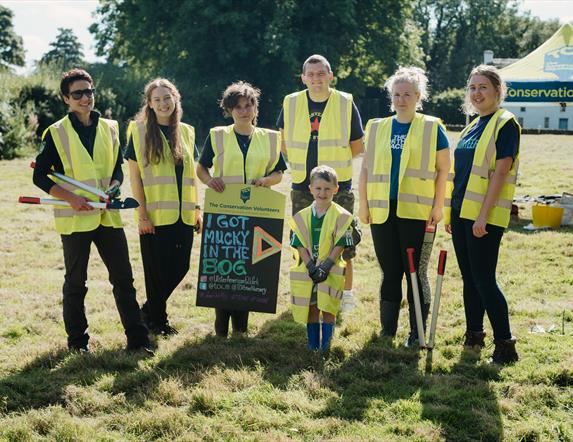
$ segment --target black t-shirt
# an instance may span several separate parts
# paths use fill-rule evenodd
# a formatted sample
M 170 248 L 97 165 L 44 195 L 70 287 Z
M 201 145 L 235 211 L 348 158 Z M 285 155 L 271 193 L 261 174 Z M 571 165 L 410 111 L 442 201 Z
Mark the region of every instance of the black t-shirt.
M 201 165 L 207 169 L 209 169 L 213 166 L 214 150 L 211 141 L 210 135 L 208 135 L 204 143 L 203 149 L 198 161 Z M 250 136 L 240 134 L 234 131 L 238 144 L 243 155 L 244 168 L 243 173 L 244 180 L 246 183 L 246 158 L 251 140 Z M 277 163 L 271 172 L 272 173 L 276 171 L 283 171 L 287 169 L 286 163 L 283 156 L 281 152 Z
M 33 177 L 33 181 L 35 185 L 47 193 L 56 183 L 47 176 L 52 171 L 63 174 L 64 170 L 63 165 L 50 131 L 48 131 L 43 139 L 41 151 L 36 157 Z M 78 135 L 83 146 L 93 159 L 93 151 L 100 114 L 92 110 L 90 116 L 92 123 L 90 126 L 84 126 L 74 113 L 70 112 L 68 115 L 73 128 Z M 111 180 L 116 180 L 122 183 L 124 178 L 121 166 L 122 162 L 122 156 L 118 153 Z
M 310 173 L 312 169 L 318 165 L 318 135 L 321 119 L 328 100 L 321 102 L 315 102 L 311 100 L 308 91 L 306 91 L 308 103 L 308 109 L 311 126 L 311 133 L 308 146 L 306 164 L 306 177 L 303 183 L 292 183 L 292 190 L 308 190 Z M 362 124 L 361 116 L 354 102 L 353 101 L 352 106 L 351 126 L 350 141 L 354 141 L 362 138 L 364 134 Z M 339 181 L 339 190 L 350 190 L 352 186 L 352 180 L 346 181 Z M 284 130 L 284 121 L 283 110 L 282 108 L 277 121 L 277 127 Z
M 485 129 L 493 114 L 486 116 L 480 117 L 477 123 L 460 139 L 454 152 L 454 186 L 452 194 L 451 207 L 457 210 L 461 210 L 462 203 L 469 180 L 473 163 L 476 147 Z M 518 152 L 519 144 L 519 131 L 514 120 L 510 120 L 501 128 L 495 141 L 496 147 L 496 160 L 498 160 L 509 157 L 515 158 Z
M 182 196 L 182 180 L 184 167 L 182 162 L 175 165 L 175 172 L 177 185 L 178 189 L 179 199 L 181 202 Z M 124 157 L 129 160 L 137 161 L 132 138 L 130 135 Z M 170 142 L 170 131 L 169 126 L 163 125 L 158 126 L 168 142 Z

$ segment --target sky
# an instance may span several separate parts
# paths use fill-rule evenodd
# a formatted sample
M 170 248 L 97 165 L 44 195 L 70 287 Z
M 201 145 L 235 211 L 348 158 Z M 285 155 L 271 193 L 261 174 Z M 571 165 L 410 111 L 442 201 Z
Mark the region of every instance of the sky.
M 92 15 L 98 4 L 98 0 L 0 0 L 0 4 L 9 8 L 13 11 L 15 32 L 23 38 L 26 55 L 27 68 L 20 69 L 24 72 L 31 69 L 34 60 L 38 60 L 43 54 L 49 50 L 49 45 L 56 37 L 58 28 L 71 28 L 83 45 L 84 55 L 87 61 L 103 61 L 95 56 L 95 40 L 88 30 L 89 25 L 94 21 Z M 573 22 L 573 0 L 520 0 L 522 10 L 530 10 L 532 15 L 544 19 L 558 18 L 562 23 Z

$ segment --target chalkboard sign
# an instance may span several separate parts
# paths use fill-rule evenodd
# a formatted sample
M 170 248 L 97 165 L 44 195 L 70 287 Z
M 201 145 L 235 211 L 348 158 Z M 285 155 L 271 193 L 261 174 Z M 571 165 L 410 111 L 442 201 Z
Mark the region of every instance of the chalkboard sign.
M 202 236 L 197 289 L 197 306 L 276 313 L 277 296 L 280 267 L 284 216 L 285 196 L 268 188 L 237 184 L 226 185 L 225 192 L 219 193 L 207 188 L 205 195 Z

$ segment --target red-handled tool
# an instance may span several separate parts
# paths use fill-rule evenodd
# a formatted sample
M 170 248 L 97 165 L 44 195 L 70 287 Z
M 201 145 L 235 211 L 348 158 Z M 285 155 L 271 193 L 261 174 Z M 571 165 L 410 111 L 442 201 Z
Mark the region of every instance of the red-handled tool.
M 418 333 L 418 340 L 420 348 L 426 348 L 425 340 L 423 323 L 421 307 L 419 289 L 417 281 L 417 276 L 416 269 L 414 263 L 414 248 L 407 248 L 406 250 L 407 252 L 411 282 L 412 286 L 413 296 L 415 312 L 417 329 Z
M 427 347 L 428 348 L 433 348 L 436 329 L 438 316 L 439 311 L 443 277 L 445 272 L 446 263 L 447 257 L 447 250 L 441 250 L 440 252 L 438 266 L 433 308 L 432 311 L 432 316 Z
M 81 182 L 60 173 L 54 171 L 50 171 L 49 174 L 65 182 L 95 195 L 99 197 L 104 201 L 110 201 L 110 195 L 107 194 L 102 190 L 98 188 Z M 35 169 L 35 162 L 31 162 L 30 167 Z
M 140 205 L 135 199 L 127 197 L 124 201 L 117 200 L 113 200 L 109 202 L 95 202 L 89 201 L 88 204 L 92 207 L 98 209 L 129 209 L 136 208 Z M 65 201 L 56 199 L 33 197 L 20 196 L 18 201 L 19 203 L 43 205 L 71 206 Z

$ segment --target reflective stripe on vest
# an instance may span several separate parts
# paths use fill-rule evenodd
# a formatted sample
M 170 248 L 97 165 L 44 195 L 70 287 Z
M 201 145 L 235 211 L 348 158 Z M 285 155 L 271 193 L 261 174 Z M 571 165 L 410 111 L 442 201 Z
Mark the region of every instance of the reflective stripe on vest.
M 238 144 L 233 125 L 211 129 L 211 140 L 214 153 L 214 176 L 222 179 L 225 184 L 245 184 L 245 177 L 248 182 L 270 175 L 279 160 L 280 150 L 280 132 L 254 127 L 250 144 L 245 158 Z M 235 174 L 237 170 L 245 171 L 246 176 Z M 239 170 L 237 163 L 241 166 Z
M 479 214 L 487 193 L 489 181 L 495 170 L 496 156 L 496 141 L 499 131 L 508 121 L 515 119 L 514 115 L 500 108 L 490 119 L 476 147 L 469 181 L 464 195 L 460 217 L 472 220 L 476 219 Z M 488 215 L 487 223 L 503 227 L 508 226 L 515 188 L 519 161 L 519 151 L 505 180 L 497 200 Z M 477 118 L 462 132 L 462 136 L 478 122 Z
M 117 132 L 117 122 L 99 117 L 91 157 L 83 145 L 68 116 L 66 116 L 46 129 L 43 136 L 49 131 L 52 137 L 62 164 L 65 175 L 78 181 L 103 190 L 108 189 L 119 151 Z M 100 225 L 111 227 L 122 227 L 121 219 L 118 210 L 96 209 L 89 211 L 75 211 L 71 208 L 55 207 L 54 213 L 56 229 L 61 235 L 94 230 Z M 93 201 L 99 201 L 96 196 L 56 178 L 53 179 L 60 187 Z
M 322 261 L 328 257 L 337 243 L 350 227 L 352 220 L 352 215 L 334 202 L 325 215 L 319 241 L 319 255 L 318 260 Z M 291 308 L 296 322 L 306 323 L 308 316 L 308 310 L 313 287 L 313 283 L 302 259 L 297 255 L 297 259 L 290 272 L 291 294 Z M 339 257 L 329 273 L 328 278 L 317 286 L 317 305 L 319 309 L 334 314 L 338 312 L 344 286 L 344 280 L 345 262 Z M 312 256 L 312 239 L 310 230 L 311 224 L 312 208 L 308 207 L 297 213 L 290 221 L 291 227 L 308 253 Z
M 193 158 L 193 148 L 195 139 L 193 127 L 179 122 L 181 150 L 183 155 L 183 173 L 181 191 L 181 205 L 173 157 L 168 141 L 161 131 L 161 137 L 163 152 L 163 157 L 158 164 L 147 162 L 146 157 L 147 146 L 146 141 L 146 126 L 143 121 L 131 122 L 128 132 L 131 136 L 144 189 L 146 204 L 146 209 L 154 226 L 173 225 L 180 217 L 185 224 L 194 225 L 196 221 L 195 209 L 197 202 L 197 194 L 195 170 Z M 136 220 L 140 214 L 135 211 Z
M 429 217 L 434 202 L 435 180 L 437 173 L 435 169 L 436 144 L 439 120 L 420 114 L 416 114 L 408 132 L 400 165 L 400 178 L 398 194 L 398 216 L 404 218 L 425 220 Z M 391 161 L 384 160 L 383 155 L 389 155 L 392 122 L 391 118 L 370 120 L 367 125 L 366 154 L 367 180 L 367 197 L 371 220 L 375 224 L 384 223 L 388 216 L 389 202 Z
M 336 170 L 339 181 L 349 181 L 352 177 L 352 153 L 349 147 L 350 141 L 350 131 L 352 111 L 352 96 L 332 89 L 321 119 L 318 137 L 318 164 L 331 166 Z M 306 165 L 308 145 L 311 134 L 310 119 L 308 111 L 308 101 L 306 90 L 284 97 L 283 107 L 285 144 L 288 153 L 289 165 L 291 169 L 293 183 L 302 183 L 306 177 Z

